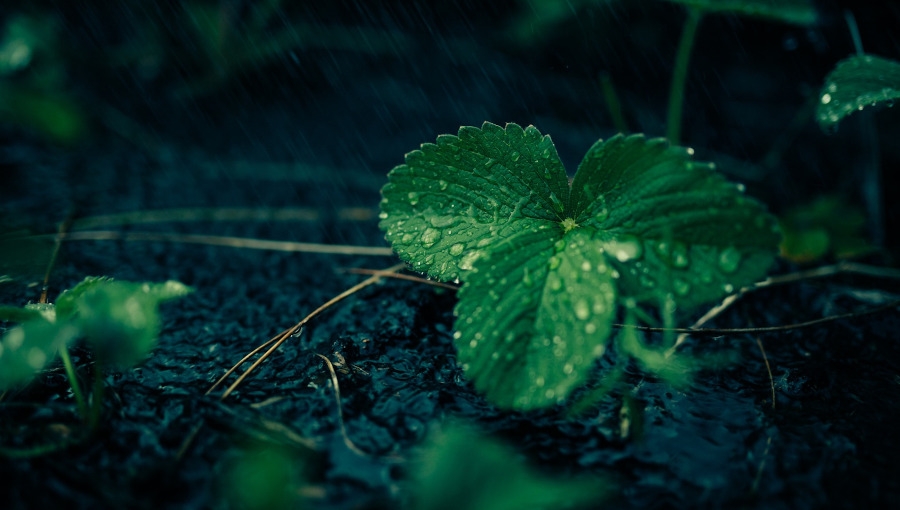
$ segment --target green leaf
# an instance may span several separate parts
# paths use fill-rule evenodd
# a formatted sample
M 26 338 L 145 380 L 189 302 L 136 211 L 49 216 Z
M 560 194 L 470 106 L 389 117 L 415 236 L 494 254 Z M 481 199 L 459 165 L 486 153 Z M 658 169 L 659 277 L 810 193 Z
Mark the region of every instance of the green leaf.
M 465 282 L 459 294 L 455 339 L 460 361 L 477 388 L 500 406 L 527 409 L 553 405 L 584 381 L 594 359 L 604 353 L 610 341 L 610 323 L 615 316 L 617 296 L 656 305 L 664 300 L 683 312 L 746 286 L 766 274 L 780 237 L 776 222 L 761 206 L 713 171 L 712 165 L 691 162 L 690 151 L 638 135 L 597 142 L 584 158 L 570 187 L 552 142 L 534 128 L 508 124 L 505 129 L 486 122 L 482 128 L 463 127 L 458 138 L 445 135 L 406 156 L 406 164 L 393 169 L 383 190 L 381 225 L 398 254 L 415 268 L 441 280 L 460 278 Z
M 72 291 L 78 295 L 74 302 L 72 315 L 81 332 L 103 362 L 127 367 L 134 365 L 143 360 L 155 344 L 161 326 L 157 308 L 160 302 L 185 295 L 190 292 L 190 288 L 180 283 L 172 281 L 160 284 L 108 281 L 99 281 L 95 279 L 87 279 Z
M 23 308 L 6 306 L 0 306 L 0 321 L 6 321 L 19 323 L 23 323 L 32 320 L 45 319 L 50 320 L 44 310 L 34 308 L 24 307 Z
M 706 13 L 733 13 L 753 17 L 757 17 L 805 26 L 815 24 L 817 17 L 815 8 L 811 0 L 668 0 L 672 2 L 695 8 Z
M 56 300 L 56 309 L 61 321 L 73 317 L 78 309 L 79 300 L 86 294 L 96 289 L 101 288 L 115 281 L 111 277 L 97 277 L 89 276 L 71 289 L 63 291 Z M 191 288 L 179 282 L 170 280 L 163 283 L 148 283 L 118 282 L 143 293 L 157 302 L 167 301 L 185 296 L 192 292 Z
M 900 97 L 900 62 L 870 55 L 856 55 L 839 62 L 826 79 L 820 95 L 820 100 L 816 115 L 820 126 L 824 129 L 831 127 L 855 111 L 862 110 L 866 107 L 882 103 L 892 106 L 894 101 Z
M 55 304 L 57 316 L 61 320 L 67 320 L 73 317 L 77 311 L 78 301 L 81 297 L 89 291 L 112 281 L 110 277 L 97 277 L 89 276 L 72 288 L 64 291 L 58 296 Z
M 713 164 L 692 162 L 690 150 L 671 146 L 663 139 L 646 140 L 642 135 L 618 136 L 605 141 L 599 141 L 591 147 L 579 167 L 572 184 L 572 215 L 579 226 L 594 229 L 596 239 L 610 257 L 610 262 L 620 276 L 618 286 L 622 295 L 646 301 L 671 293 L 679 309 L 691 309 L 701 304 L 710 302 L 753 282 L 765 273 L 773 261 L 773 248 L 780 240 L 775 218 L 765 213 L 758 202 L 745 196 L 742 187 L 730 183 L 714 170 Z
M 36 373 L 54 359 L 60 347 L 77 337 L 78 332 L 76 328 L 69 324 L 60 325 L 38 318 L 11 329 L 0 340 L 0 390 L 4 390 L 13 386 L 26 383 L 32 379 Z
M 548 406 L 564 398 L 583 382 L 593 361 L 604 353 L 615 308 L 615 291 L 611 269 L 586 230 L 573 230 L 563 236 L 562 232 L 549 233 L 544 229 L 516 234 L 498 243 L 479 262 L 459 293 L 457 330 L 454 335 L 460 361 L 478 389 L 499 406 L 524 409 Z
M 518 454 L 505 445 L 456 424 L 433 439 L 423 456 L 420 468 L 416 470 L 415 508 L 422 510 L 448 510 L 462 508 L 473 510 L 502 510 L 570 508 L 597 502 L 609 495 L 609 486 L 604 480 L 584 478 L 554 479 L 540 473 L 522 462 Z
M 482 128 L 462 127 L 458 136 L 440 135 L 436 144 L 425 144 L 405 156 L 405 164 L 395 167 L 390 173 L 390 181 L 382 190 L 380 227 L 399 256 L 419 271 L 441 280 L 463 279 L 488 244 L 515 232 L 559 223 L 568 195 L 567 177 L 549 136 L 542 136 L 532 125 L 524 130 L 519 125 L 509 124 L 506 129 L 487 122 Z

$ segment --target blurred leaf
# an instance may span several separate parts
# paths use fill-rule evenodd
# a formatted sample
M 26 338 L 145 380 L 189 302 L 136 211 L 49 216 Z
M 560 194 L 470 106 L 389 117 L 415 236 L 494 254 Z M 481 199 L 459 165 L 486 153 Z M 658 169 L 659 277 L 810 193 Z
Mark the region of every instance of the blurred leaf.
M 865 214 L 859 209 L 845 203 L 839 196 L 823 196 L 809 203 L 794 208 L 786 212 L 780 220 L 784 235 L 780 248 L 781 257 L 799 263 L 813 262 L 831 254 L 838 258 L 853 258 L 871 253 L 877 249 L 868 242 L 865 232 L 866 222 Z
M 31 74 L 26 78 L 30 86 L 44 90 L 56 88 L 60 85 L 64 75 L 58 54 L 57 35 L 60 23 L 57 17 L 48 14 L 38 15 L 15 14 L 7 19 L 0 42 L 0 77 L 19 74 L 27 70 Z M 38 65 L 32 65 L 37 61 Z
M 577 16 L 579 12 L 588 7 L 620 2 L 617 0 L 522 0 L 518 9 L 518 13 L 513 17 L 507 30 L 507 36 L 514 42 L 523 46 L 539 44 L 559 29 L 564 22 Z
M 812 0 L 668 0 L 671 2 L 695 8 L 705 13 L 730 13 L 773 20 L 800 25 L 813 25 L 818 17 Z
M 821 92 L 817 113 L 817 120 L 823 129 L 831 127 L 855 111 L 859 111 L 867 107 L 882 103 L 892 107 L 894 101 L 900 97 L 900 62 L 870 55 L 856 55 L 839 62 L 827 77 Z
M 24 306 L 24 310 L 31 312 L 36 312 L 41 318 L 50 322 L 57 322 L 56 308 L 54 304 L 48 303 L 30 303 Z
M 414 507 L 418 510 L 510 510 L 555 509 L 595 503 L 609 494 L 608 484 L 602 480 L 585 478 L 549 478 L 526 466 L 516 451 L 461 426 L 451 426 L 447 431 L 435 437 L 423 457 L 422 465 L 418 472 Z
M 54 142 L 68 145 L 76 143 L 87 134 L 88 122 L 80 106 L 61 93 L 39 91 L 13 84 L 0 82 L 0 121 L 8 122 L 38 133 Z
M 54 359 L 60 347 L 77 337 L 78 329 L 70 324 L 55 324 L 40 318 L 31 320 L 11 329 L 0 340 L 0 391 L 15 385 L 26 383 L 32 379 L 36 373 Z
M 44 319 L 50 322 L 55 322 L 48 318 L 44 312 L 44 311 L 32 308 L 24 307 L 24 308 L 5 306 L 0 306 L 0 321 L 7 321 L 11 322 L 22 323 L 33 320 Z
M 247 451 L 224 472 L 224 497 L 229 503 L 229 507 L 251 510 L 274 510 L 298 508 L 296 487 L 299 468 L 302 461 L 290 453 L 294 450 L 269 446 L 258 446 Z
M 101 282 L 91 281 L 76 300 L 76 322 L 89 343 L 104 362 L 127 367 L 132 366 L 143 360 L 155 344 L 161 326 L 157 308 L 160 302 L 185 295 L 192 290 L 183 284 L 171 281 L 161 284 L 109 281 Z
M 56 312 L 59 320 L 68 320 L 72 318 L 77 311 L 78 301 L 85 293 L 106 283 L 113 281 L 110 277 L 94 277 L 88 276 L 81 282 L 71 289 L 64 290 L 58 297 L 56 301 Z
M 830 237 L 828 232 L 825 228 L 819 227 L 812 227 L 805 229 L 796 229 L 783 224 L 782 229 L 784 235 L 783 240 L 780 246 L 780 256 L 797 263 L 809 263 L 820 259 L 828 254 L 830 245 Z

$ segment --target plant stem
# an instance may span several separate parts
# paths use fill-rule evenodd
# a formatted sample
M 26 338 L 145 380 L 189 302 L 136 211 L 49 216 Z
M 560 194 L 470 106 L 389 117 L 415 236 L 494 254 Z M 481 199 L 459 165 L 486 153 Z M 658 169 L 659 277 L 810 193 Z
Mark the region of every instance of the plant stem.
M 70 383 L 77 406 L 79 414 L 84 422 L 88 422 L 88 409 L 79 383 L 77 379 L 77 374 L 68 352 L 67 348 L 64 344 L 60 349 L 59 353 L 66 373 Z
M 703 15 L 699 9 L 690 7 L 677 50 L 672 79 L 668 107 L 667 130 L 667 137 L 671 143 L 676 144 L 680 143 L 681 125 L 683 106 L 683 99 L 689 61 L 692 48 L 698 27 Z
M 601 90 L 609 113 L 615 129 L 621 133 L 628 133 L 629 131 L 627 124 L 624 117 L 620 102 L 613 83 L 609 74 L 604 72 L 600 76 L 600 80 Z

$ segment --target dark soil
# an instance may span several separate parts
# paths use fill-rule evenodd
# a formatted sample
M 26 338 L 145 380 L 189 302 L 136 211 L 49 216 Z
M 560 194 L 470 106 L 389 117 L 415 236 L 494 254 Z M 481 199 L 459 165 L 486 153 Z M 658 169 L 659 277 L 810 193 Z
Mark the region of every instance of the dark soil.
M 615 481 L 610 508 L 875 508 L 899 501 L 897 418 L 900 414 L 900 315 L 897 310 L 760 336 L 771 368 L 777 404 L 755 335 L 692 338 L 686 351 L 737 352 L 738 361 L 726 368 L 701 372 L 690 389 L 679 391 L 636 370 L 628 372 L 628 391 L 644 414 L 640 438 L 620 436 L 620 395 L 603 400 L 578 419 L 566 419 L 564 407 L 531 414 L 499 411 L 474 392 L 457 366 L 452 341 L 454 293 L 418 283 L 391 280 L 366 288 L 328 311 L 278 350 L 225 401 L 203 393 L 243 355 L 363 278 L 341 268 L 388 268 L 397 259 L 239 249 L 182 242 L 66 241 L 50 276 L 50 299 L 92 274 L 137 281 L 180 280 L 197 292 L 163 307 L 164 329 L 152 356 L 134 370 L 107 371 L 103 421 L 98 434 L 60 452 L 26 459 L 0 458 L 0 508 L 229 508 L 227 470 L 258 444 L 275 445 L 298 461 L 284 482 L 301 487 L 301 503 L 314 508 L 395 508 L 410 502 L 416 458 L 430 432 L 451 417 L 469 422 L 517 447 L 530 462 L 555 475 L 600 475 Z M 444 133 L 484 122 L 532 124 L 552 136 L 571 174 L 590 143 L 615 132 L 599 90 L 598 72 L 609 72 L 619 90 L 628 121 L 634 130 L 662 136 L 670 68 L 683 14 L 678 6 L 648 2 L 591 9 L 565 21 L 528 48 L 509 43 L 500 30 L 523 8 L 516 3 L 427 7 L 425 3 L 297 3 L 285 8 L 319 26 L 387 28 L 403 34 L 411 44 L 387 55 L 312 46 L 228 80 L 208 93 L 179 101 L 170 96 L 192 71 L 173 65 L 151 80 L 99 59 L 104 50 L 130 39 L 125 27 L 146 14 L 135 1 L 84 8 L 44 0 L 36 3 L 63 19 L 61 39 L 94 57 L 67 63 L 69 85 L 92 119 L 89 137 L 64 148 L 11 124 L 0 124 L 0 218 L 4 225 L 52 234 L 63 220 L 125 212 L 180 208 L 305 208 L 315 215 L 300 221 L 199 221 L 105 226 L 121 232 L 168 232 L 385 247 L 377 222 L 378 190 L 404 153 Z M 747 161 L 760 161 L 838 60 L 853 52 L 839 4 L 823 2 L 821 25 L 808 29 L 730 16 L 711 17 L 702 24 L 687 90 L 684 136 L 702 159 L 721 153 Z M 862 207 L 858 169 L 869 159 L 859 119 L 852 117 L 829 137 L 810 121 L 770 169 L 721 167 L 777 212 L 824 193 L 842 193 Z M 896 282 L 844 276 L 772 288 L 749 295 L 714 322 L 719 328 L 788 324 L 865 308 L 898 291 Z M 55 366 L 26 387 L 6 394 L 0 406 L 0 430 L 4 446 L 30 446 L 80 428 L 63 370 Z M 900 60 L 897 7 L 883 6 L 855 10 L 866 51 Z M 878 159 L 884 174 L 898 167 L 898 113 L 887 108 L 868 118 L 879 132 Z M 24 277 L 0 285 L 0 303 L 20 305 L 39 299 L 45 261 L 38 258 Z M 884 187 L 887 255 L 870 260 L 884 265 L 896 251 L 897 188 Z M 122 112 L 138 126 L 138 136 L 125 140 L 102 119 L 110 107 Z M 337 363 L 345 435 L 364 455 L 346 446 L 328 369 L 317 353 Z M 72 355 L 86 381 L 93 363 L 90 352 L 79 345 Z M 798 270 L 784 261 L 775 272 Z

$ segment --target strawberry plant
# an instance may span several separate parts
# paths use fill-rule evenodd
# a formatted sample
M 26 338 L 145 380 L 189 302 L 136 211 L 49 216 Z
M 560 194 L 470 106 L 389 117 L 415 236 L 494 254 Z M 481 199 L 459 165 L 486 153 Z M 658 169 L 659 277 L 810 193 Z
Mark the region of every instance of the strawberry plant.
M 41 303 L 18 307 L 0 307 L 0 319 L 21 324 L 8 330 L 0 339 L 0 391 L 27 383 L 58 356 L 61 358 L 80 415 L 90 431 L 96 428 L 100 416 L 103 369 L 107 367 L 130 367 L 143 360 L 155 344 L 161 325 L 157 309 L 159 303 L 181 297 L 192 291 L 189 287 L 174 281 L 157 284 L 116 281 L 106 278 L 89 277 L 71 289 L 61 293 L 55 304 Z M 89 401 L 86 397 L 68 352 L 68 345 L 82 337 L 92 350 L 95 361 L 93 391 Z M 29 451 L 3 450 L 6 455 L 27 455 Z M 33 451 L 37 453 L 47 450 L 42 446 Z
M 405 163 L 394 168 L 382 193 L 380 226 L 396 252 L 416 270 L 438 280 L 463 282 L 455 312 L 457 316 L 454 337 L 460 361 L 477 388 L 502 407 L 524 409 L 544 407 L 559 402 L 584 381 L 594 360 L 603 355 L 610 343 L 613 319 L 621 302 L 663 305 L 683 313 L 730 293 L 763 277 L 772 262 L 780 237 L 775 219 L 757 201 L 744 195 L 742 186 L 730 183 L 715 172 L 713 164 L 691 161 L 691 150 L 640 135 L 618 136 L 596 142 L 588 151 L 570 182 L 550 138 L 532 127 L 509 124 L 504 128 L 487 122 L 480 128 L 463 126 L 457 136 L 443 135 L 406 155 Z

